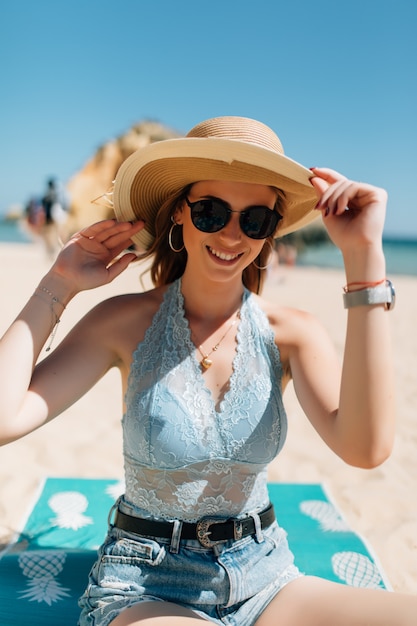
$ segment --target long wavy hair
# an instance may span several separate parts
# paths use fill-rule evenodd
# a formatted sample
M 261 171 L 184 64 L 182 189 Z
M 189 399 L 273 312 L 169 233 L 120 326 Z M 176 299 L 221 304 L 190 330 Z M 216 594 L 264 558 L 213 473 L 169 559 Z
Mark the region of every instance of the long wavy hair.
M 169 232 L 173 224 L 173 216 L 193 185 L 188 186 L 164 202 L 157 213 L 155 221 L 155 238 L 150 248 L 138 257 L 140 260 L 152 257 L 150 272 L 153 284 L 157 287 L 163 286 L 171 283 L 182 276 L 185 270 L 188 255 L 183 242 L 181 226 L 174 228 L 172 234 L 172 244 L 179 252 L 174 252 L 169 245 Z M 266 277 L 266 271 L 270 257 L 274 250 L 274 239 L 271 235 L 265 241 L 264 245 L 256 259 L 242 271 L 242 279 L 244 286 L 253 293 L 260 294 Z M 284 197 L 284 192 L 274 188 L 277 193 L 277 198 L 274 210 L 282 214 L 280 210 Z

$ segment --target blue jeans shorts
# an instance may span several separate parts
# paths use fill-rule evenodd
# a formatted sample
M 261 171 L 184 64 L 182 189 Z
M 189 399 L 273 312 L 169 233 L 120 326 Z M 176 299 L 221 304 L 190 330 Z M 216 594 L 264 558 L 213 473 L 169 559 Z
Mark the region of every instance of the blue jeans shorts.
M 142 537 L 111 526 L 105 541 L 99 550 L 98 558 L 90 573 L 88 586 L 79 603 L 82 610 L 78 626 L 107 626 L 124 609 L 143 601 L 169 601 L 186 607 L 212 623 L 231 626 L 253 626 L 263 611 L 276 594 L 289 582 L 301 576 L 288 545 L 285 531 L 276 522 L 256 535 L 237 540 L 231 540 L 211 548 L 205 548 L 196 540 L 179 540 L 175 528 L 171 539 Z

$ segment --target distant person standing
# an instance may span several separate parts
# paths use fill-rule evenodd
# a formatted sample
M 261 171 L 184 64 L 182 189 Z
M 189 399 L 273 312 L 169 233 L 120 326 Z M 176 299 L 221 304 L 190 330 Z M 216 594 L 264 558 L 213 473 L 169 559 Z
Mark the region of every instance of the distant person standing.
M 53 258 L 60 247 L 61 239 L 61 229 L 62 225 L 66 220 L 66 212 L 68 208 L 68 200 L 60 183 L 55 178 L 50 178 L 47 182 L 47 187 L 44 195 L 42 198 L 42 204 L 44 212 L 44 224 L 41 231 L 41 235 L 45 244 L 47 252 Z

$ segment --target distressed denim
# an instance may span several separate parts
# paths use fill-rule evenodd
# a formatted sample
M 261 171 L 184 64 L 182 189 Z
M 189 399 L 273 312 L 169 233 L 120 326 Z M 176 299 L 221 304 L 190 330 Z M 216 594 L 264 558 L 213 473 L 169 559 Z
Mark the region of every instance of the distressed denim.
M 80 601 L 81 613 L 79 626 L 107 626 L 124 609 L 143 601 L 167 601 L 176 603 L 194 611 L 212 623 L 231 626 L 252 626 L 269 603 L 282 587 L 301 575 L 293 561 L 293 555 L 288 546 L 285 532 L 276 522 L 256 535 L 236 541 L 231 540 L 213 548 L 206 549 L 196 540 L 179 540 L 180 521 L 170 539 L 144 537 L 112 527 L 99 551 L 98 558 L 90 573 L 88 586 Z

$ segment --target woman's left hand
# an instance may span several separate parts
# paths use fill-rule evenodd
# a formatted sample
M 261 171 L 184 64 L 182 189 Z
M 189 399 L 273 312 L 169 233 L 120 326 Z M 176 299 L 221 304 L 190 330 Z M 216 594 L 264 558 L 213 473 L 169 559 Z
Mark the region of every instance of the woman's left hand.
M 321 211 L 324 224 L 333 243 L 343 252 L 368 246 L 381 245 L 387 202 L 387 194 L 385 190 L 365 183 L 350 180 L 341 174 L 333 170 L 325 168 L 311 168 L 314 176 L 310 181 L 319 194 L 319 200 L 316 209 Z

